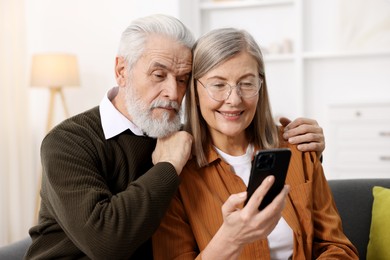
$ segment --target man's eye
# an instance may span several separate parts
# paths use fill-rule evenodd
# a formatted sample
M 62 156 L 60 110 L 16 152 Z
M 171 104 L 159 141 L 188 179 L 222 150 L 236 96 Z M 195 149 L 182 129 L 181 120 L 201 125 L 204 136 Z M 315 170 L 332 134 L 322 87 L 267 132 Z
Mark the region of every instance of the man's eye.
M 182 84 L 186 84 L 188 81 L 185 79 L 178 79 L 177 81 Z
M 189 77 L 179 77 L 178 79 L 177 77 L 177 81 L 179 84 L 186 85 L 187 85 L 189 80 Z
M 165 74 L 163 73 L 156 72 L 152 73 L 153 78 L 159 80 L 161 80 L 165 78 Z

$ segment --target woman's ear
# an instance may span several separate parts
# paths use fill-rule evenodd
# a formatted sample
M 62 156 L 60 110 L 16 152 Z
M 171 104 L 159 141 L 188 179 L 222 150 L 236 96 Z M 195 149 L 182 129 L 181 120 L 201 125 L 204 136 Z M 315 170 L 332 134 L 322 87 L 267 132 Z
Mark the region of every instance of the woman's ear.
M 121 87 L 126 86 L 126 62 L 125 58 L 121 57 L 116 57 L 115 64 L 115 73 L 117 84 Z

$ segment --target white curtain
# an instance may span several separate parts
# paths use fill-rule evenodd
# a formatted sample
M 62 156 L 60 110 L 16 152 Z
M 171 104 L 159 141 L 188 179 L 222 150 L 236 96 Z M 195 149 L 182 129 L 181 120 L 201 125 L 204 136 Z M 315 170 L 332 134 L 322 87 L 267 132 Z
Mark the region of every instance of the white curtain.
M 26 52 L 25 14 L 24 10 L 25 6 L 24 0 L 0 0 L 0 246 L 28 236 L 28 229 L 33 225 L 36 194 L 36 170 L 33 163 L 33 154 L 31 142 L 31 130 L 29 126 L 28 99 L 28 82 L 27 77 L 28 59 Z

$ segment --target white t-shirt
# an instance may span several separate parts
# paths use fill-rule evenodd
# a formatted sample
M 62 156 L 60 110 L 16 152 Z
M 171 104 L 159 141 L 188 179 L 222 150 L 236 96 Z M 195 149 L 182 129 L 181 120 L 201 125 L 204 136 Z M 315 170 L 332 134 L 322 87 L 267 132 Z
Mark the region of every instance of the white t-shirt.
M 288 259 L 292 257 L 294 240 L 293 239 L 293 231 L 284 219 L 283 216 L 274 229 L 267 238 L 270 250 L 271 259 L 276 260 L 284 260 Z M 235 174 L 239 176 L 248 187 L 249 180 L 251 167 L 251 163 L 254 150 L 253 144 L 249 144 L 246 151 L 245 155 L 236 156 L 232 156 L 223 152 L 215 147 L 216 150 L 225 161 L 233 167 Z

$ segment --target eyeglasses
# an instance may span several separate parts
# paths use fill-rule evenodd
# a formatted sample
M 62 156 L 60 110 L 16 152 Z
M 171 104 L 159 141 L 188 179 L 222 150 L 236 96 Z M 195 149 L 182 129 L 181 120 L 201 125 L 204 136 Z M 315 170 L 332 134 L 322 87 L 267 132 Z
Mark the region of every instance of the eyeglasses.
M 232 86 L 226 82 L 218 81 L 214 82 L 210 82 L 204 85 L 200 80 L 197 80 L 206 90 L 209 96 L 216 101 L 224 101 L 228 99 L 232 92 L 233 88 L 237 88 L 237 93 L 240 97 L 245 98 L 251 98 L 257 95 L 260 89 L 263 82 L 261 78 L 256 80 L 246 80 L 239 82 L 236 86 Z

